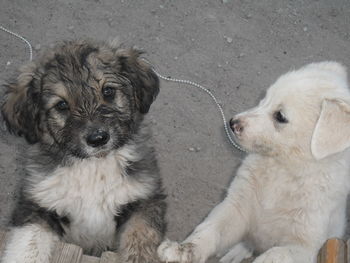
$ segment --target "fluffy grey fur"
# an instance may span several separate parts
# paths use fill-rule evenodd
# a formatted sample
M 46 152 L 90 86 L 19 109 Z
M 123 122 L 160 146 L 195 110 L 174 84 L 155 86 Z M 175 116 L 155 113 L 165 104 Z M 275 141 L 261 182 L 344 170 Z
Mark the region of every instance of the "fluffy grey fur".
M 95 43 L 87 41 L 77 41 L 64 43 L 45 53 L 35 62 L 23 67 L 17 80 L 7 85 L 6 99 L 2 107 L 2 112 L 10 131 L 18 135 L 23 135 L 33 146 L 27 154 L 26 175 L 21 192 L 21 196 L 12 218 L 13 232 L 12 239 L 7 246 L 3 263 L 17 260 L 26 263 L 25 254 L 29 257 L 35 255 L 37 262 L 45 262 L 51 254 L 52 247 L 36 239 L 39 234 L 48 236 L 48 243 L 58 240 L 74 243 L 82 247 L 85 253 L 97 255 L 106 250 L 118 250 L 124 262 L 157 262 L 156 249 L 162 239 L 165 228 L 164 216 L 166 208 L 161 180 L 148 128 L 143 119 L 149 108 L 159 91 L 159 81 L 149 65 L 139 58 L 140 52 L 134 49 L 123 49 L 103 43 Z M 26 237 L 20 242 L 16 238 L 20 235 Z M 20 248 L 23 255 L 16 255 Z

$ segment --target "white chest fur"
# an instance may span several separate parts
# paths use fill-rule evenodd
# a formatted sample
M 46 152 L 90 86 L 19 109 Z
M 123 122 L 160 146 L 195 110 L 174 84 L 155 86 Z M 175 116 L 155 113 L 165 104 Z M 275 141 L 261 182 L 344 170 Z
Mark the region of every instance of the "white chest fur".
M 322 241 L 332 236 L 336 236 L 341 237 L 344 230 L 344 224 L 346 203 L 346 198 L 349 191 L 349 169 L 348 158 L 320 162 L 306 165 L 298 170 L 297 165 L 288 167 L 284 165 L 280 165 L 263 158 L 249 158 L 245 163 L 241 169 L 249 182 L 254 193 L 253 211 L 254 211 L 252 220 L 254 227 L 250 234 L 258 250 L 264 251 L 278 242 L 283 243 L 287 238 L 292 239 L 303 240 L 308 243 L 313 236 L 313 233 L 318 233 L 320 229 L 326 230 L 324 236 L 318 237 Z M 249 172 L 245 174 L 244 170 Z
M 70 225 L 65 237 L 68 241 L 76 243 L 80 245 L 87 250 L 98 247 L 102 248 L 111 247 L 115 239 L 115 232 L 116 228 L 114 217 L 118 212 L 118 208 L 123 205 L 138 199 L 147 197 L 153 190 L 152 181 L 148 182 L 144 180 L 140 182 L 129 176 L 125 175 L 125 170 L 127 163 L 131 158 L 130 152 L 123 155 L 121 152 L 110 154 L 104 158 L 99 159 L 95 158 L 77 161 L 72 166 L 66 167 L 59 167 L 49 175 L 37 174 L 32 173 L 30 178 L 31 186 L 28 191 L 32 198 L 41 206 L 48 209 L 56 211 L 59 215 L 63 216 L 67 215 L 70 220 Z M 135 162 L 136 156 L 132 156 Z

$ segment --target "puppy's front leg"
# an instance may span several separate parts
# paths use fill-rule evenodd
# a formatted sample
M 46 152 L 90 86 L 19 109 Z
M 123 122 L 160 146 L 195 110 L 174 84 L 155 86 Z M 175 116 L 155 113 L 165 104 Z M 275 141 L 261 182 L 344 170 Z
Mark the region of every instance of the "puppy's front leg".
M 236 178 L 229 190 L 227 197 L 219 205 L 215 207 L 203 222 L 197 226 L 191 235 L 181 244 L 167 240 L 162 243 L 158 249 L 158 253 L 162 261 L 168 262 L 195 263 L 200 263 L 205 262 L 208 257 L 233 245 L 239 242 L 247 232 L 251 209 L 251 190 L 246 180 Z
M 157 255 L 157 249 L 163 238 L 165 230 L 165 210 L 166 206 L 162 196 L 160 198 L 156 197 L 154 199 L 143 201 L 137 205 L 135 211 L 125 223 L 120 236 L 119 246 L 119 250 L 122 257 L 122 262 L 129 263 L 158 263 L 160 261 Z
M 27 225 L 13 228 L 10 233 L 10 237 L 7 242 L 5 249 L 4 255 L 1 261 L 3 263 L 49 263 L 53 249 L 56 243 L 59 239 L 57 235 L 48 228 L 50 227 L 37 224 L 29 224 Z

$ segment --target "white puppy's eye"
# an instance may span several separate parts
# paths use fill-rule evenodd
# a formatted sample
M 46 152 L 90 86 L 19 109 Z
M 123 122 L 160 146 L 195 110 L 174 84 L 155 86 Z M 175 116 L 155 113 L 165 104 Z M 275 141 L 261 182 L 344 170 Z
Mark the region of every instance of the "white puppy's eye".
M 288 123 L 288 120 L 287 119 L 281 111 L 276 111 L 273 115 L 273 117 L 277 122 L 282 123 Z

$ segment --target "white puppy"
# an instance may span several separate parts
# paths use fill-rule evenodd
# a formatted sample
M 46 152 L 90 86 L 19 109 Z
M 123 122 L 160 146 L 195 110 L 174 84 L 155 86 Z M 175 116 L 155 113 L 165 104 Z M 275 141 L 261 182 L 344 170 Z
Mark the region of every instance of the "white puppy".
M 238 143 L 250 152 L 238 170 L 223 202 L 216 206 L 206 218 L 183 243 L 164 241 L 157 250 L 162 261 L 171 262 L 205 262 L 208 257 L 238 245 L 223 258 L 221 262 L 238 262 L 244 257 L 240 253 L 251 255 L 242 242 L 248 243 L 259 256 L 255 259 L 254 263 L 306 263 L 315 262 L 318 251 L 327 238 L 342 237 L 345 229 L 346 217 L 346 203 L 350 182 L 349 170 L 350 164 L 350 153 L 347 149 L 350 145 L 350 93 L 348 89 L 346 71 L 342 65 L 334 62 L 323 62 L 308 65 L 298 70 L 290 72 L 280 77 L 268 90 L 266 96 L 257 107 L 235 116 L 230 123 Z

